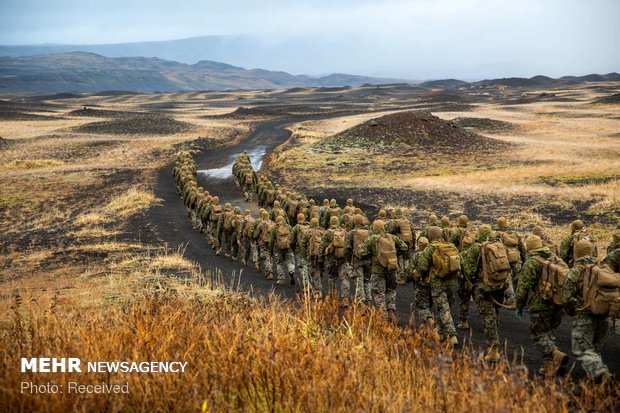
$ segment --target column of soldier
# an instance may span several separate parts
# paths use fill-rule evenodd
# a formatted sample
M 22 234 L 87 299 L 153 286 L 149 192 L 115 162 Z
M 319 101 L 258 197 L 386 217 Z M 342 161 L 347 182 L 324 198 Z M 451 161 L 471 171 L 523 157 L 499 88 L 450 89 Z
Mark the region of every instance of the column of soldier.
M 219 199 L 197 185 L 195 163 L 189 154 L 181 152 L 173 171 L 179 194 L 183 199 L 194 228 L 204 233 L 215 252 L 247 265 L 252 261 L 257 270 L 272 280 L 274 262 L 277 276 L 276 284 L 285 284 L 287 275 L 291 285 L 296 284 L 295 269 L 299 270 L 303 291 L 316 296 L 322 295 L 322 277 L 327 278 L 330 293 L 339 296 L 341 306 L 358 305 L 377 305 L 387 319 L 396 320 L 396 285 L 412 282 L 415 290 L 415 309 L 423 327 L 436 334 L 449 345 L 458 344 L 456 328 L 469 330 L 468 317 L 470 302 L 474 301 L 483 323 L 487 346 L 484 359 L 492 364 L 500 359 L 498 321 L 500 307 L 512 308 L 518 318 L 522 317 L 524 307 L 529 308 L 531 339 L 541 352 L 543 361 L 539 373 L 546 377 L 555 377 L 566 369 L 568 356 L 556 347 L 554 332 L 566 312 L 573 317 L 572 350 L 590 377 L 597 381 L 611 381 L 613 377 L 600 357 L 610 320 L 617 318 L 620 311 L 620 229 L 616 229 L 604 260 L 599 261 L 591 233 L 579 219 L 575 221 L 559 247 L 552 242 L 540 226 L 534 227 L 529 235 L 523 236 L 509 227 L 507 219 L 500 216 L 495 230 L 486 223 L 473 230 L 466 215 L 459 216 L 453 227 L 448 217 L 429 216 L 429 225 L 417 234 L 411 221 L 403 216 L 403 210 L 381 211 L 373 223 L 348 199 L 344 208 L 340 208 L 335 200 L 323 200 L 321 207 L 303 195 L 285 191 L 254 171 L 247 153 L 243 152 L 234 163 L 233 172 L 247 201 L 257 198 L 260 209 L 258 217 L 229 204 L 221 205 Z M 458 298 L 458 325 L 453 321 L 451 309 L 456 294 Z M 352 298 L 350 289 L 352 280 L 356 286 Z M 340 291 L 336 291 L 336 280 L 340 280 Z

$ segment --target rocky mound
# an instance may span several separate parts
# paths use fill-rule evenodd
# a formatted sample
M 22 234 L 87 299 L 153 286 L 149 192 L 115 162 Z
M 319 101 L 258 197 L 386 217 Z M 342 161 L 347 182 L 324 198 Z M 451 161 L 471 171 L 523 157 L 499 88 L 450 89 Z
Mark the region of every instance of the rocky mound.
M 189 131 L 194 127 L 190 124 L 185 122 L 178 121 L 169 116 L 157 115 L 159 116 L 135 116 L 108 121 L 93 122 L 74 128 L 76 132 L 86 133 L 107 134 L 127 134 L 150 135 L 169 135 Z
M 8 101 L 0 100 L 0 120 L 49 120 L 50 118 L 46 116 L 30 113 L 28 112 L 31 110 L 35 110 L 35 108 L 30 108 L 27 106 L 22 105 L 12 102 Z
M 126 116 L 141 116 L 143 115 L 136 112 L 130 112 L 113 110 L 95 109 L 84 107 L 81 109 L 74 110 L 68 113 L 68 115 L 73 116 L 91 117 L 108 118 L 112 118 Z
M 488 152 L 508 147 L 513 145 L 501 141 L 485 137 L 468 131 L 450 122 L 441 119 L 428 112 L 420 111 L 409 111 L 384 116 L 360 124 L 315 144 L 316 149 L 338 150 L 343 148 L 352 147 L 377 151 L 392 151 L 396 149 L 415 151 L 419 150 L 436 153 L 457 154 Z
M 620 104 L 620 93 L 616 93 L 609 96 L 602 97 L 597 99 L 593 101 L 593 103 L 598 104 Z
M 473 129 L 481 132 L 494 133 L 498 133 L 510 131 L 516 129 L 516 125 L 508 122 L 487 118 L 463 117 L 459 117 L 451 120 L 451 123 L 460 127 L 468 129 Z

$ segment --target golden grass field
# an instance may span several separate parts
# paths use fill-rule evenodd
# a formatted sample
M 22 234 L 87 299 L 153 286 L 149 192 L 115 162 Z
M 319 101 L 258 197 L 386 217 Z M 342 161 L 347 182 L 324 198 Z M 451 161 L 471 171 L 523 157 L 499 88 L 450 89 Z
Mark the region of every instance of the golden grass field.
M 274 297 L 252 298 L 238 292 L 228 282 L 212 283 L 212 277 L 184 257 L 182 249 L 171 251 L 165 245 L 144 243 L 140 235 L 148 226 L 146 210 L 159 202 L 153 189 L 157 172 L 172 161 L 178 149 L 196 150 L 196 138 L 206 136 L 210 145 L 231 145 L 248 134 L 258 119 L 211 118 L 272 95 L 268 92 L 235 92 L 212 97 L 207 93 L 84 97 L 67 101 L 49 99 L 50 112 L 36 112 L 49 120 L 0 120 L 0 230 L 2 245 L 0 260 L 0 406 L 5 411 L 140 410 L 267 411 L 614 411 L 620 391 L 586 383 L 532 381 L 523 370 L 508 362 L 486 367 L 478 354 L 449 351 L 429 336 L 385 323 L 373 313 L 361 313 L 354 309 L 340 315 L 334 303 L 285 303 Z M 270 160 L 269 169 L 278 166 L 284 185 L 320 185 L 321 173 L 335 177 L 329 184 L 346 188 L 370 186 L 475 194 L 524 194 L 558 201 L 588 200 L 591 211 L 600 211 L 609 221 L 598 226 L 601 244 L 608 242 L 612 221 L 620 216 L 620 105 L 589 105 L 594 95 L 586 88 L 566 91 L 584 102 L 528 104 L 515 106 L 479 105 L 474 111 L 437 113 L 441 118 L 484 117 L 518 123 L 518 131 L 488 136 L 522 145 L 505 155 L 500 168 L 470 170 L 468 159 L 459 159 L 452 168 L 429 175 L 427 170 L 387 174 L 380 167 L 407 160 L 378 155 L 356 176 L 343 175 L 339 162 L 367 162 L 367 156 L 352 151 L 333 155 L 312 152 L 310 145 L 351 126 L 394 110 L 396 104 L 374 105 L 383 111 L 292 125 L 296 146 L 283 145 Z M 64 354 L 85 359 L 189 360 L 192 372 L 183 376 L 145 377 L 141 375 L 79 376 L 82 382 L 130 382 L 130 395 L 111 397 L 57 395 L 44 398 L 18 394 L 20 380 L 55 381 L 57 376 L 19 374 L 20 356 Z M 189 131 L 168 135 L 80 133 L 79 126 L 113 119 L 72 116 L 67 113 L 85 106 L 121 111 L 148 111 L 146 105 L 169 105 L 166 114 L 193 126 Z M 557 240 L 566 229 L 524 208 L 523 214 L 510 218 L 521 224 L 544 223 Z M 576 186 L 563 182 L 582 178 L 594 182 Z M 541 182 L 558 181 L 554 187 Z

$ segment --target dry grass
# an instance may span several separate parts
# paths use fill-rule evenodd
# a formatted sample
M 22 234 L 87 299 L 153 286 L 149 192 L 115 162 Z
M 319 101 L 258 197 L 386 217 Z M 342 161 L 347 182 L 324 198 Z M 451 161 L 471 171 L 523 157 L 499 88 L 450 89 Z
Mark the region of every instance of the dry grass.
M 114 198 L 103 208 L 103 212 L 109 216 L 119 216 L 123 218 L 148 209 L 154 204 L 158 203 L 160 200 L 157 198 L 150 192 L 134 188 L 131 188 L 125 193 Z
M 510 411 L 519 412 L 544 411 L 613 411 L 620 393 L 595 385 L 530 381 L 522 368 L 504 362 L 486 367 L 479 354 L 451 351 L 424 334 L 389 325 L 380 316 L 353 308 L 340 316 L 337 304 L 329 302 L 306 302 L 301 307 L 273 299 L 255 300 L 222 291 L 180 285 L 168 279 L 151 279 L 141 285 L 149 294 L 135 296 L 121 305 L 103 306 L 83 317 L 84 310 L 73 311 L 60 307 L 54 298 L 46 307 L 27 305 L 19 295 L 14 295 L 13 306 L 0 335 L 0 357 L 7 368 L 0 373 L 0 396 L 6 405 L 25 410 L 68 411 L 78 405 L 85 410 L 188 411 L 203 407 L 207 411 Z M 185 374 L 65 374 L 63 380 L 83 383 L 128 383 L 131 392 L 103 398 L 93 395 L 54 394 L 43 396 L 16 393 L 21 381 L 58 382 L 58 375 L 19 373 L 19 358 L 51 354 L 78 357 L 83 361 L 128 360 L 180 361 L 189 363 Z M 119 296 L 109 296 L 108 301 L 119 300 Z
M 35 169 L 60 166 L 64 164 L 62 161 L 51 159 L 35 159 L 31 160 L 16 160 L 0 165 L 0 169 L 12 170 Z

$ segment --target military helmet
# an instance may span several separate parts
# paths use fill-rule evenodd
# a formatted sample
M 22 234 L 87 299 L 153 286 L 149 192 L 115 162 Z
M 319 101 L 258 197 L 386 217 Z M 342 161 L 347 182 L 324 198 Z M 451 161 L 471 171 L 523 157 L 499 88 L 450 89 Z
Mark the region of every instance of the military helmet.
M 383 221 L 384 220 L 378 219 L 373 222 L 372 227 L 373 230 L 384 230 L 385 228 L 385 222 Z
M 335 199 L 331 199 L 329 205 L 333 208 L 337 207 L 337 201 Z
M 392 208 L 389 209 L 390 219 L 394 219 L 395 217 L 395 210 Z
M 310 220 L 310 226 L 313 227 L 317 227 L 318 225 L 318 219 L 315 217 Z
M 354 214 L 361 214 L 362 212 L 360 208 L 356 207 L 354 209 Z
M 330 219 L 330 226 L 338 226 L 339 224 L 339 220 L 338 216 L 332 216 Z
M 500 229 L 507 229 L 508 227 L 508 222 L 506 218 L 502 216 L 503 217 L 498 218 L 497 221 L 497 227 Z
M 463 214 L 458 217 L 458 226 L 462 227 L 466 227 L 468 223 L 469 220 L 467 216 Z
M 244 214 L 246 216 L 251 216 L 251 210 L 249 209 L 245 209 Z
M 230 203 L 226 203 L 224 207 L 225 210 L 229 210 L 232 209 L 232 205 Z
M 212 202 L 216 204 L 219 204 L 219 198 L 218 196 L 214 196 L 212 199 Z
M 418 249 L 425 249 L 428 245 L 429 244 L 429 240 L 425 237 L 420 237 L 417 242 L 418 246 Z
M 263 208 L 259 208 L 259 215 L 262 216 L 262 213 L 266 210 Z
M 582 220 L 576 220 L 571 223 L 571 229 L 574 231 L 581 231 L 585 226 L 585 225 Z
M 575 247 L 575 255 L 577 259 L 586 256 L 592 256 L 594 253 L 595 249 L 594 244 L 589 241 L 585 239 L 581 239 L 583 240 L 578 241 Z
M 273 208 L 278 208 L 280 207 L 280 203 L 279 200 L 275 200 L 273 204 Z
M 450 225 L 450 221 L 449 217 L 444 215 L 441 219 L 441 224 L 445 226 L 449 226 Z
M 383 209 L 381 209 L 378 214 L 378 218 L 381 220 L 385 220 L 387 216 L 387 214 L 385 210 Z M 373 224 L 374 226 L 374 223 Z
M 269 219 L 269 212 L 267 211 L 263 211 L 261 215 L 262 219 L 265 220 Z
M 297 220 L 298 222 L 302 222 L 305 221 L 305 215 L 303 213 L 299 213 L 298 215 L 297 213 Z
M 327 198 L 323 200 L 323 206 L 329 206 L 329 201 L 330 203 L 329 198 L 328 200 Z
M 529 252 L 542 248 L 542 242 L 541 238 L 535 235 L 530 235 L 526 240 L 526 250 Z
M 279 209 L 277 214 L 278 216 L 282 216 L 285 217 L 286 215 L 285 211 L 281 209 Z
M 198 192 L 200 193 L 204 193 L 204 188 L 202 187 L 198 187 Z
M 402 208 L 396 208 L 395 211 L 395 217 L 398 218 L 402 218 L 403 216 L 403 212 Z
M 315 200 L 311 198 L 309 201 L 309 205 L 314 206 L 315 204 Z
M 438 219 L 437 215 L 433 214 L 432 213 L 429 217 L 429 223 L 432 224 L 436 224 L 438 221 Z
M 353 206 L 353 199 L 349 198 L 346 201 L 346 205 L 349 206 Z
M 276 223 L 284 223 L 284 217 L 282 216 L 278 216 L 276 219 Z
M 355 214 L 353 220 L 355 225 L 360 226 L 364 224 L 364 216 L 358 213 L 359 214 Z
M 532 230 L 532 234 L 538 236 L 542 238 L 543 234 L 543 230 L 544 231 L 542 227 L 538 225 L 536 225 Z
M 239 207 L 237 206 L 235 206 L 233 210 L 234 213 L 236 214 L 240 214 L 241 211 Z
M 436 226 L 430 226 L 428 230 L 428 238 L 430 242 L 436 241 L 441 239 L 442 237 L 442 231 L 440 227 Z
M 486 224 L 484 224 L 480 226 L 478 230 L 478 234 L 479 236 L 485 234 L 490 234 L 492 233 L 492 229 L 490 225 Z

